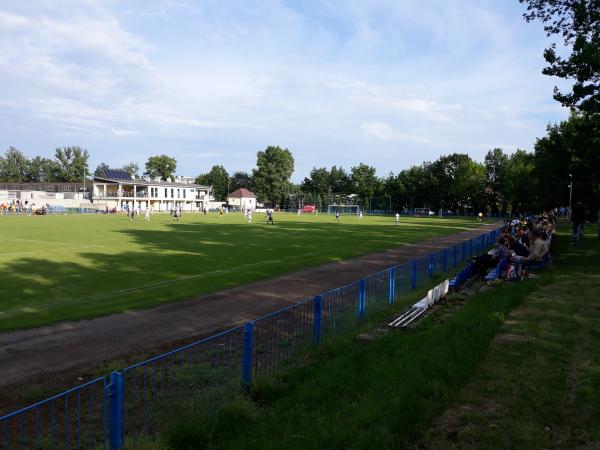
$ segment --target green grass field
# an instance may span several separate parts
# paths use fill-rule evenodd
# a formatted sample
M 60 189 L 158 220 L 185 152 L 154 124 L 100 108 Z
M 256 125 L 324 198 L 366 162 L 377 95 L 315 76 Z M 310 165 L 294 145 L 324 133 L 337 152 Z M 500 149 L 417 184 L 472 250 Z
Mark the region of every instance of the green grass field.
M 231 214 L 220 217 L 215 213 L 205 216 L 188 214 L 177 224 L 168 215 L 155 215 L 150 222 L 144 222 L 142 216 L 130 222 L 124 215 L 6 216 L 0 217 L 0 227 L 3 244 L 0 254 L 0 271 L 2 278 L 0 285 L 0 332 L 148 307 L 170 301 L 181 300 L 320 264 L 389 248 L 467 229 L 476 226 L 472 219 L 402 218 L 400 226 L 395 226 L 393 217 L 365 217 L 359 222 L 355 216 L 342 216 L 340 225 L 329 215 L 298 217 L 294 214 L 275 214 L 275 226 L 266 225 L 262 214 L 255 214 L 253 224 L 245 223 L 241 214 Z

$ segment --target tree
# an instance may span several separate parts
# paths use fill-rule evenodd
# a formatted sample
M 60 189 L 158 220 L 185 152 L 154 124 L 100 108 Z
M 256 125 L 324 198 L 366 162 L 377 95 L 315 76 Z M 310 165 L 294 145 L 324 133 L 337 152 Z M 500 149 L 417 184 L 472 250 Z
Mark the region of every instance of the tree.
M 362 199 L 362 203 L 365 208 L 367 204 L 371 210 L 370 205 L 368 205 L 369 199 L 374 195 L 379 186 L 380 182 L 376 175 L 376 170 L 375 168 L 362 163 L 358 164 L 360 165 L 351 168 L 351 174 L 350 176 L 355 193 Z
M 560 205 L 566 206 L 569 202 L 569 192 L 570 174 L 573 181 L 573 202 L 581 200 L 591 210 L 596 211 L 600 206 L 600 173 L 597 169 L 600 165 L 600 122 L 591 115 L 572 113 L 568 120 L 547 127 L 547 136 L 536 140 L 534 162 L 535 166 L 534 177 L 537 181 L 536 191 L 539 197 L 539 207 L 550 208 Z
M 88 151 L 76 146 L 74 147 L 70 147 L 56 148 L 55 153 L 55 158 L 58 168 L 57 172 L 58 181 L 71 182 L 81 181 L 89 174 L 88 165 L 89 154 Z
M 103 162 L 100 162 L 96 168 L 94 172 L 94 175 L 97 176 L 106 171 L 111 169 L 110 168 L 109 165 Z
M 332 184 L 330 174 L 326 167 L 318 168 L 313 167 L 310 173 L 309 177 L 305 177 L 301 185 L 302 190 L 317 206 L 326 205 L 332 203 Z
M 352 194 L 353 188 L 351 178 L 342 167 L 333 166 L 330 171 L 329 176 L 329 181 L 334 202 L 338 204 L 342 204 L 346 203 L 346 197 L 350 194 Z
M 257 168 L 253 170 L 253 177 L 255 189 L 259 200 L 263 202 L 267 201 L 281 205 L 282 201 L 285 197 L 289 189 L 290 178 L 294 170 L 294 159 L 291 152 L 287 149 L 283 149 L 277 146 L 268 146 L 265 151 L 261 151 L 257 152 Z
M 149 157 L 147 162 L 145 164 L 146 169 L 145 174 L 153 178 L 161 177 L 159 178 L 163 181 L 166 181 L 173 177 L 177 166 L 177 162 L 175 158 L 162 154 L 163 155 L 153 156 Z
M 139 171 L 139 167 L 137 163 L 133 162 L 130 162 L 122 166 L 121 170 L 125 171 L 126 172 L 132 177 L 133 177 L 137 176 Z
M 7 182 L 23 182 L 27 181 L 27 177 L 29 161 L 25 155 L 19 150 L 11 146 L 6 152 L 4 157 L 0 159 L 0 180 Z
M 27 172 L 27 181 L 32 182 L 50 182 L 59 180 L 59 167 L 56 161 L 38 156 L 29 161 Z
M 209 173 L 198 175 L 195 181 L 198 184 L 211 186 L 211 192 L 216 201 L 225 201 L 227 200 L 229 184 L 229 175 L 225 168 L 221 165 L 214 165 Z
M 230 179 L 230 191 L 232 192 L 240 188 L 244 188 L 249 190 L 253 190 L 253 183 L 252 176 L 246 172 L 238 171 L 233 174 Z
M 506 211 L 507 207 L 507 202 L 505 194 L 506 184 L 506 178 L 509 162 L 508 156 L 500 148 L 496 148 L 487 152 L 485 159 L 485 166 L 489 204 L 494 214 L 500 210 Z
M 473 208 L 473 210 L 481 208 L 484 202 L 482 194 L 485 186 L 485 172 L 483 166 L 475 162 L 466 154 L 454 154 L 442 156 L 428 166 L 433 180 L 430 205 L 433 205 L 435 209 L 462 210 Z
M 511 207 L 512 214 L 516 215 L 530 211 L 533 211 L 537 203 L 537 181 L 534 177 L 535 165 L 535 155 L 519 149 L 510 156 L 506 179 L 506 192 L 507 200 Z
M 575 108 L 588 113 L 600 113 L 600 1 L 596 0 L 519 0 L 527 6 L 527 12 L 523 15 L 526 21 L 540 20 L 543 24 L 548 37 L 556 35 L 561 39 L 564 46 L 572 52 L 566 57 L 560 56 L 555 42 L 545 49 L 544 56 L 549 65 L 543 69 L 543 74 L 574 80 L 571 92 L 563 93 L 555 86 L 554 91 L 554 98 L 564 106 Z

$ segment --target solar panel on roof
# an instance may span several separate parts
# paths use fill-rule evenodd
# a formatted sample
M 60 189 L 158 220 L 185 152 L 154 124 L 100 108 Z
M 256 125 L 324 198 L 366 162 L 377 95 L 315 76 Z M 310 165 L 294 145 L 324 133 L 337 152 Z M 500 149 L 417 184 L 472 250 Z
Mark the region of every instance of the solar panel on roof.
M 132 179 L 129 173 L 123 170 L 110 169 L 106 169 L 99 172 L 99 177 L 108 179 L 121 180 L 130 180 Z

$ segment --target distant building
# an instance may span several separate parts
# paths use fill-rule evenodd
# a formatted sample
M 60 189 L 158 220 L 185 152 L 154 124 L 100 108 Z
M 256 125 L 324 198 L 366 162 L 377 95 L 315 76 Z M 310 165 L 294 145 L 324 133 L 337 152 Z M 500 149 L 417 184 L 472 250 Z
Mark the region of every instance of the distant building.
M 27 207 L 42 207 L 43 205 L 56 206 L 61 206 L 67 208 L 90 207 L 89 196 L 92 186 L 92 182 L 88 180 L 85 184 L 83 180 L 79 182 L 42 182 L 20 183 L 13 182 L 5 183 L 0 183 L 0 203 L 12 204 L 17 202 Z
M 239 207 L 242 210 L 249 209 L 253 210 L 257 208 L 257 203 L 255 194 L 248 190 L 244 188 L 239 188 L 233 192 L 228 195 L 228 204 L 230 205 Z
M 95 175 L 93 182 L 93 200 L 106 205 L 110 209 L 124 210 L 130 208 L 144 210 L 149 207 L 154 211 L 169 211 L 175 208 L 180 208 L 184 211 L 200 211 L 208 204 L 210 187 L 196 184 L 190 181 L 192 177 L 176 177 L 174 182 L 167 182 L 148 178 L 134 179 L 127 172 L 120 170 L 105 170 Z

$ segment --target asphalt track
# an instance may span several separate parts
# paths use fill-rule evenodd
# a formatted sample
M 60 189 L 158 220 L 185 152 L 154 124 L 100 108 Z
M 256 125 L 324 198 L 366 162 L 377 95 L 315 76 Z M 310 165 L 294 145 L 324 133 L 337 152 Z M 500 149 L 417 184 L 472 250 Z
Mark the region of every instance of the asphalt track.
M 496 227 L 500 224 L 486 224 L 472 229 L 381 252 L 323 265 L 185 301 L 170 303 L 150 309 L 120 313 L 94 319 L 60 323 L 33 329 L 0 334 L 0 386 L 4 389 L 12 385 L 22 385 L 42 379 L 48 379 L 69 373 L 69 380 L 75 373 L 85 374 L 103 362 L 126 358 L 132 355 L 146 355 L 165 350 L 240 324 L 293 304 L 299 300 L 353 282 L 362 277 L 479 235 Z

